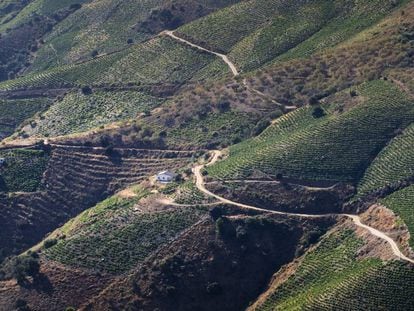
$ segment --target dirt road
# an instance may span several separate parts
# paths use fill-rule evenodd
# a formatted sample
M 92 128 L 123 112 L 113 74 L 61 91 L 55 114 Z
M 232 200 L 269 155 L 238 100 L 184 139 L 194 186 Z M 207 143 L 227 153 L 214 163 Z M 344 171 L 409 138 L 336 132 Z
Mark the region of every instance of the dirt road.
M 226 55 L 210 50 L 195 44 L 189 41 L 179 37 L 175 35 L 173 31 L 165 31 L 160 34 L 164 34 L 176 40 L 198 49 L 215 55 L 219 57 L 227 64 L 231 71 L 234 76 L 238 76 L 239 75 L 239 71 L 237 69 L 236 65 L 232 62 L 229 59 Z
M 350 218 L 356 226 L 368 231 L 371 234 L 387 242 L 390 246 L 395 256 L 401 260 L 409 262 L 414 264 L 414 260 L 407 257 L 400 251 L 398 246 L 396 242 L 384 233 L 376 229 L 362 223 L 361 219 L 358 215 L 342 214 L 325 214 L 321 215 L 307 214 L 299 214 L 276 211 L 269 210 L 236 202 L 222 197 L 213 193 L 206 188 L 204 179 L 202 173 L 204 167 L 212 165 L 218 161 L 222 152 L 218 150 L 215 150 L 210 160 L 207 164 L 203 165 L 198 165 L 193 168 L 193 172 L 195 176 L 196 180 L 196 185 L 198 189 L 207 195 L 215 198 L 223 203 L 232 205 L 251 210 L 269 213 L 274 214 L 285 215 L 297 217 L 310 218 L 314 218 L 334 216 L 342 216 Z

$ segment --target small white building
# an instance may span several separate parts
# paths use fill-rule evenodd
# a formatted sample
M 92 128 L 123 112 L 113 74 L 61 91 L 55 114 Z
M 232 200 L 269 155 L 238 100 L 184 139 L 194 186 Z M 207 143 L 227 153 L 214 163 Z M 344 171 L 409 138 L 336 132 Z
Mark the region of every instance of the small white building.
M 165 183 L 169 183 L 175 180 L 176 174 L 170 171 L 166 170 L 167 171 L 163 171 L 157 174 L 156 178 L 158 182 Z
M 6 163 L 6 159 L 5 158 L 1 158 L 0 156 L 0 166 L 4 165 Z

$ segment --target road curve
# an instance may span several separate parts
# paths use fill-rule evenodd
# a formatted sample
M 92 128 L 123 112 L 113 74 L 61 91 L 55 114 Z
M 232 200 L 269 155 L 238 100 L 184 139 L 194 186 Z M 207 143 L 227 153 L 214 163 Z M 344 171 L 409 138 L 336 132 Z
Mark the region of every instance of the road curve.
M 232 205 L 251 210 L 269 213 L 274 214 L 291 216 L 307 218 L 316 218 L 332 216 L 342 216 L 350 218 L 356 226 L 368 231 L 371 234 L 385 241 L 390 245 L 393 252 L 395 256 L 404 261 L 414 264 L 414 260 L 407 257 L 400 251 L 398 246 L 396 242 L 384 233 L 376 229 L 362 223 L 361 219 L 358 215 L 342 214 L 323 214 L 319 215 L 305 214 L 300 214 L 276 211 L 269 210 L 253 206 L 240 203 L 227 199 L 215 194 L 208 190 L 205 186 L 205 182 L 203 176 L 201 172 L 204 167 L 212 165 L 217 162 L 222 152 L 218 150 L 213 151 L 213 155 L 208 163 L 204 165 L 198 165 L 193 168 L 193 172 L 195 176 L 196 180 L 196 185 L 198 189 L 207 195 L 211 196 L 215 198 L 223 203 Z
M 174 34 L 174 31 L 165 30 L 158 35 L 165 35 L 190 46 L 217 56 L 219 57 L 227 64 L 233 75 L 235 77 L 239 76 L 240 74 L 235 64 L 229 59 L 227 55 L 222 54 L 208 49 L 191 42 L 178 36 Z M 270 101 L 274 104 L 278 106 L 282 107 L 287 111 L 289 111 L 297 109 L 297 106 L 293 105 L 284 105 L 278 102 L 262 92 L 252 87 L 248 84 L 246 79 L 243 79 L 243 85 L 252 92 L 255 93 L 261 97 L 265 98 Z
M 332 216 L 337 216 L 337 214 L 319 214 L 321 215 L 308 214 L 292 213 L 277 211 L 269 210 L 245 204 L 232 201 L 228 199 L 222 197 L 208 190 L 205 186 L 205 182 L 203 176 L 201 172 L 204 167 L 212 165 L 217 162 L 222 152 L 218 150 L 215 150 L 212 157 L 209 162 L 205 165 L 199 165 L 195 166 L 192 170 L 195 176 L 196 180 L 196 184 L 197 188 L 205 194 L 209 196 L 213 197 L 223 203 L 232 205 L 251 210 L 270 213 L 275 214 L 283 215 L 287 215 L 299 217 L 316 218 Z
M 198 49 L 215 55 L 221 58 L 228 66 L 235 77 L 239 75 L 240 74 L 237 68 L 233 62 L 231 62 L 227 56 L 223 54 L 204 48 L 189 41 L 175 35 L 173 31 L 169 31 L 167 30 L 160 33 L 169 36 L 174 39 L 181 42 Z
M 402 260 L 407 261 L 414 264 L 414 260 L 407 257 L 400 251 L 396 242 L 384 233 L 376 229 L 366 225 L 362 223 L 360 217 L 356 215 L 352 215 L 347 214 L 343 215 L 351 218 L 356 225 L 367 230 L 368 231 L 373 235 L 384 240 L 389 243 L 391 247 L 394 254 Z

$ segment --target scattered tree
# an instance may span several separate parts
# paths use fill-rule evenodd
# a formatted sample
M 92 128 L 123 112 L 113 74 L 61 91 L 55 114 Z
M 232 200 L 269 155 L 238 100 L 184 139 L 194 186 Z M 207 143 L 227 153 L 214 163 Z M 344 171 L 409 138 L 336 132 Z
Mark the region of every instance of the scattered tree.
M 90 86 L 83 86 L 81 89 L 82 94 L 85 95 L 91 95 L 93 92 Z
M 320 118 L 326 115 L 326 113 L 323 108 L 322 109 L 319 105 L 318 107 L 315 107 L 312 113 L 313 117 L 316 118 Z
M 17 281 L 19 284 L 23 284 L 26 280 L 26 277 L 29 276 L 35 278 L 37 277 L 39 273 L 40 265 L 38 261 L 38 255 L 35 253 L 31 253 L 31 254 L 18 257 L 16 259 L 14 266 L 13 272 L 13 276 Z

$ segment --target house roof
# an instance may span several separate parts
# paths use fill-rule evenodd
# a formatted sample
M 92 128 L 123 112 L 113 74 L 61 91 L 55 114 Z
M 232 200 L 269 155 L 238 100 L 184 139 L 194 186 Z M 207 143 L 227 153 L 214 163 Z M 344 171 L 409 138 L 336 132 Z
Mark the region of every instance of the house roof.
M 170 177 L 174 177 L 176 174 L 170 171 L 166 170 L 164 171 L 162 171 L 157 174 L 158 176 L 162 175 L 166 175 Z

